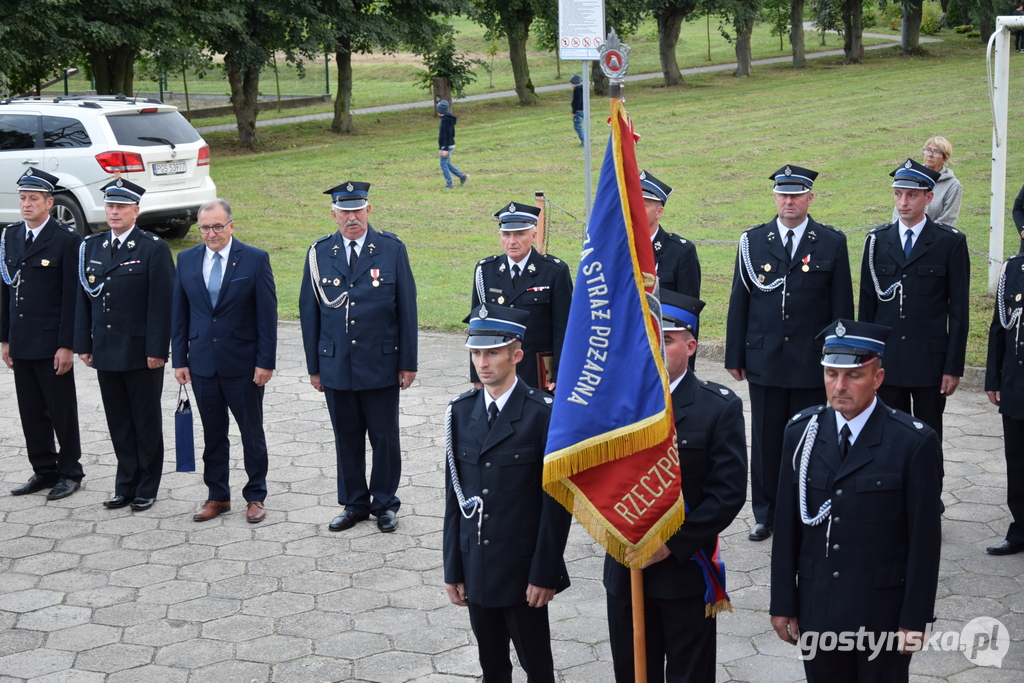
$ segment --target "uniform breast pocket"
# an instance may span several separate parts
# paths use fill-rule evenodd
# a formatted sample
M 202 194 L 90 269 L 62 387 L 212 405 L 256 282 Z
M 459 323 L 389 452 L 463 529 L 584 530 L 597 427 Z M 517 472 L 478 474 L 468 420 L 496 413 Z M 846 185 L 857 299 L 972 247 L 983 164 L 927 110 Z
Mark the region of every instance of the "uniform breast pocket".
M 458 444 L 454 452 L 457 464 L 459 478 L 460 484 L 466 496 L 470 497 L 478 492 L 479 488 L 477 469 L 477 462 L 479 458 L 478 447 L 463 445 L 465 444 Z
M 756 261 L 752 260 L 752 264 L 754 268 L 755 274 L 763 274 L 766 280 L 773 279 L 781 273 L 784 273 L 785 269 L 778 261 L 772 261 L 768 260 Z
M 896 274 L 896 264 L 876 264 L 875 270 L 877 275 L 892 276 Z
M 945 277 L 946 273 L 946 268 L 944 264 L 933 264 L 931 265 L 920 265 L 917 270 L 918 277 Z
M 540 452 L 532 447 L 501 451 L 495 454 L 495 460 L 501 463 L 499 470 L 502 490 L 507 491 L 532 489 L 540 487 L 542 469 Z
M 523 304 L 534 305 L 545 305 L 550 303 L 551 290 L 534 291 L 528 290 L 521 300 Z
M 903 508 L 903 478 L 901 472 L 882 472 L 862 475 L 856 478 L 855 488 L 858 498 L 858 509 L 863 520 L 870 522 L 884 522 L 893 520 L 900 515 Z
M 396 278 L 394 272 L 380 272 L 374 277 L 372 268 L 367 277 L 369 278 L 372 289 L 370 296 L 373 299 L 392 299 L 395 297 L 396 283 Z
M 813 273 L 819 272 L 826 273 L 830 273 L 833 269 L 833 262 L 830 260 L 814 260 L 812 256 L 810 261 L 805 264 L 808 268 L 808 272 Z
M 120 277 L 127 276 L 136 276 L 144 274 L 145 270 L 142 264 L 123 264 L 117 268 L 116 274 Z

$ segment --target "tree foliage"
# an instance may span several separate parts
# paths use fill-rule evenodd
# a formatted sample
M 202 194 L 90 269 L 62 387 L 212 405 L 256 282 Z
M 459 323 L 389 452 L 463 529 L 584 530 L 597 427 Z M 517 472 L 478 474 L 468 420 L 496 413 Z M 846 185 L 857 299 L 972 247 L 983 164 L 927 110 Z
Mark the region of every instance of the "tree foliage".
M 421 53 L 426 70 L 419 75 L 419 85 L 428 90 L 434 88 L 434 78 L 445 79 L 451 92 L 457 97 L 462 97 L 466 86 L 476 81 L 476 77 L 471 68 L 475 65 L 485 65 L 480 60 L 470 59 L 464 54 L 457 51 L 455 41 L 456 31 L 449 25 L 437 38 L 433 46 Z
M 486 28 L 488 37 L 493 38 L 505 37 L 508 43 L 515 88 L 520 104 L 525 106 L 535 104 L 537 100 L 535 89 L 530 76 L 526 50 L 526 45 L 532 23 L 538 13 L 548 17 L 557 16 L 557 0 L 470 0 L 470 16 L 478 23 Z

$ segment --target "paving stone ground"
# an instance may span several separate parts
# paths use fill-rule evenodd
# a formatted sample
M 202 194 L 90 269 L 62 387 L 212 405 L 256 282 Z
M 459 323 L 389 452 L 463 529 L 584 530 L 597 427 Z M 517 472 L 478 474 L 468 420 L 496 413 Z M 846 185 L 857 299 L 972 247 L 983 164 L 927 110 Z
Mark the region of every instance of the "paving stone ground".
M 481 675 L 465 609 L 449 605 L 443 588 L 441 538 L 443 507 L 443 420 L 445 404 L 468 387 L 467 362 L 461 335 L 422 333 L 420 371 L 414 386 L 402 394 L 401 423 L 404 456 L 399 529 L 386 536 L 366 522 L 347 532 L 329 533 L 326 525 L 337 513 L 333 438 L 322 396 L 307 384 L 298 325 L 281 324 L 278 370 L 266 393 L 267 434 L 271 457 L 267 521 L 247 525 L 242 506 L 207 523 L 193 523 L 191 513 L 206 495 L 201 473 L 174 473 L 172 412 L 177 389 L 169 370 L 165 382 L 167 464 L 158 501 L 149 511 L 105 510 L 100 503 L 112 493 L 115 465 L 93 370 L 76 364 L 86 477 L 82 490 L 65 500 L 49 502 L 40 494 L 13 498 L 5 492 L 30 476 L 10 371 L 0 374 L 0 683 L 321 683 L 328 681 L 451 683 L 474 681 Z M 975 667 L 959 652 L 925 652 L 913 658 L 912 681 L 1020 682 L 1024 666 L 1024 555 L 994 559 L 982 550 L 1003 536 L 1009 519 L 1004 503 L 1005 471 L 999 418 L 978 387 L 963 387 L 947 405 L 943 542 L 936 629 L 959 631 L 973 617 L 997 617 L 1013 637 L 1000 669 Z M 718 681 L 802 681 L 802 670 L 793 648 L 776 639 L 767 618 L 770 543 L 750 543 L 745 537 L 751 521 L 749 505 L 722 537 L 734 612 L 718 617 Z M 573 584 L 550 605 L 554 658 L 561 682 L 612 682 L 599 549 L 575 523 L 565 554 Z M 698 375 L 736 387 L 746 401 L 745 388 L 729 379 L 718 361 L 699 360 Z M 239 501 L 243 475 L 237 431 L 232 426 L 232 482 Z

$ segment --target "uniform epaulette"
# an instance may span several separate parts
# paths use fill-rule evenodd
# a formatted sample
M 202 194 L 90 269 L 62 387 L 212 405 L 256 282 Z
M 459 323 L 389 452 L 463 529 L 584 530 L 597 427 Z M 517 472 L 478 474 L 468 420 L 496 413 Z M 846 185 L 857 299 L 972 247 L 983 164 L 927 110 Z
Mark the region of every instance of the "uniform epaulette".
M 500 254 L 496 255 L 489 256 L 479 260 L 476 265 L 482 265 L 493 261 L 504 255 Z
M 139 228 L 139 231 L 142 236 L 150 239 L 154 241 L 159 241 L 160 238 L 155 234 L 145 230 Z
M 666 233 L 669 239 L 678 243 L 685 244 L 689 241 L 674 233 Z
M 910 429 L 910 430 L 919 434 L 923 437 L 928 432 L 933 430 L 918 418 L 910 415 L 902 411 L 886 406 L 890 416 L 891 417 Z
M 560 259 L 549 254 L 545 253 L 540 256 L 545 260 L 553 262 L 556 264 L 561 264 L 562 262 Z
M 553 398 L 548 394 L 537 389 L 527 389 L 527 398 L 535 401 L 550 408 L 553 403 Z
M 845 234 L 845 233 L 837 228 L 831 225 L 825 224 L 819 224 L 820 227 L 825 228 L 837 233 L 841 234 Z
M 1005 260 L 1008 261 L 1019 258 L 1024 257 L 1024 252 L 1021 252 L 1010 256 Z
M 767 223 L 762 223 L 751 227 L 744 231 L 745 232 L 749 233 L 767 226 Z
M 888 223 L 884 223 L 875 227 L 868 232 L 868 234 L 873 234 L 885 229 L 889 228 L 894 225 L 893 221 Z
M 58 224 L 60 225 L 66 229 L 69 233 L 74 234 L 77 232 L 73 227 L 63 224 Z
M 378 231 L 378 234 L 389 238 L 393 239 L 401 244 L 402 241 L 397 234 L 387 231 Z
M 701 388 L 708 390 L 712 394 L 725 400 L 729 400 L 735 396 L 734 392 L 723 385 L 705 380 L 701 380 L 700 383 Z
M 470 397 L 476 396 L 481 389 L 474 388 L 465 392 L 459 396 L 453 399 L 450 403 L 453 404 L 460 401 Z
M 319 243 L 332 237 L 335 233 L 331 233 L 323 236 L 315 240 L 311 245 L 311 247 Z
M 802 420 L 821 413 L 825 410 L 826 405 L 820 405 L 806 408 L 797 413 L 791 418 L 787 424 L 793 424 Z
M 964 233 L 954 227 L 945 224 L 937 223 L 936 221 L 935 226 L 945 231 L 953 234 L 960 235 Z
M 87 240 L 94 239 L 102 235 L 109 235 L 109 231 L 100 231 L 102 232 L 92 233 L 86 236 L 82 239 Z

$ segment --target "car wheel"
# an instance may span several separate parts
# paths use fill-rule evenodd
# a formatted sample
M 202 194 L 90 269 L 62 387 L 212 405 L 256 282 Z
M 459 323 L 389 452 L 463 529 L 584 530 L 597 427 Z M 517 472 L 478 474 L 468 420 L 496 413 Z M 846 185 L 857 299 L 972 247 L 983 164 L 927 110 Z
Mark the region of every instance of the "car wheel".
M 191 225 L 187 223 L 183 225 L 175 224 L 169 224 L 151 225 L 144 228 L 152 232 L 165 240 L 174 239 L 180 239 L 185 237 L 189 232 Z
M 73 228 L 83 237 L 90 234 L 91 230 L 77 201 L 68 193 L 54 194 L 54 203 L 50 212 L 54 219 Z

